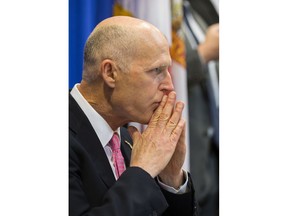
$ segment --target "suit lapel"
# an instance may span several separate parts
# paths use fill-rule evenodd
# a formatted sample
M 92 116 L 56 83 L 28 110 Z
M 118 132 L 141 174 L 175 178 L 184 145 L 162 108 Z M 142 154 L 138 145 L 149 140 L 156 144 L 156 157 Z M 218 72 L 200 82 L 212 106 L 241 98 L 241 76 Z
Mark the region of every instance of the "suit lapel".
M 123 128 L 120 128 L 121 132 L 121 151 L 124 158 L 126 167 L 129 167 L 130 165 L 131 156 L 132 144 L 133 143 L 131 138 L 126 128 L 121 127 Z
M 76 102 L 70 94 L 69 113 L 69 129 L 73 131 L 77 140 L 81 143 L 86 150 L 90 157 L 92 161 L 95 168 L 95 172 L 99 175 L 105 185 L 109 188 L 114 184 L 115 178 L 109 162 L 107 158 L 106 154 L 102 146 L 98 137 L 88 119 Z
M 107 158 L 106 154 L 98 137 L 88 119 L 84 113 L 71 95 L 70 94 L 69 107 L 70 111 L 69 112 L 69 129 L 75 133 L 75 136 L 87 151 L 95 166 L 95 170 L 108 188 L 110 188 L 115 182 L 115 178 L 109 162 Z M 130 166 L 131 153 L 132 147 L 132 140 L 126 128 L 120 128 L 121 132 L 121 151 L 123 155 L 125 162 L 126 167 Z

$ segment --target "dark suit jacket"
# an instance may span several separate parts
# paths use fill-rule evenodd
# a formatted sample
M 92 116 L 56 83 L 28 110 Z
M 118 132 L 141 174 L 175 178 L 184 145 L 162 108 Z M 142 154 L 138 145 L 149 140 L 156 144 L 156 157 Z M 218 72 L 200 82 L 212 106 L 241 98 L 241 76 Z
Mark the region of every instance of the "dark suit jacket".
M 192 182 L 189 173 L 189 183 L 191 187 L 191 192 L 180 195 L 170 193 L 161 189 L 155 180 L 147 172 L 140 168 L 133 167 L 129 167 L 131 148 L 125 141 L 127 141 L 132 144 L 132 140 L 125 128 L 121 128 L 121 150 L 124 157 L 127 169 L 120 177 L 117 181 L 116 181 L 105 153 L 97 135 L 91 125 L 88 119 L 71 95 L 69 101 L 69 216 L 75 216 L 84 215 L 111 216 L 115 215 L 122 216 L 163 215 L 197 215 L 196 203 L 194 197 L 194 191 Z

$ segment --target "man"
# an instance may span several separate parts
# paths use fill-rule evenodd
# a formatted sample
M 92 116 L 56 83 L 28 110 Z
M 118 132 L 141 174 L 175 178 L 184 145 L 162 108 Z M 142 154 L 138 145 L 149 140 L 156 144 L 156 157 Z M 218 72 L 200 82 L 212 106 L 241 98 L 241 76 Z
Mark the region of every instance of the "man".
M 181 169 L 186 155 L 185 138 L 185 121 L 180 117 L 185 104 L 176 101 L 176 96 L 168 69 L 171 62 L 168 43 L 163 35 L 157 28 L 146 22 L 135 18 L 118 16 L 106 19 L 96 26 L 86 42 L 84 50 L 84 62 L 82 80 L 80 84 L 76 84 L 70 93 L 69 106 L 69 210 L 70 216 L 89 215 L 117 215 L 121 216 L 164 215 L 197 215 L 193 186 L 190 174 Z M 147 129 L 141 134 L 133 127 L 129 127 L 129 132 L 122 126 L 132 121 L 148 125 Z M 114 144 L 119 138 L 121 143 L 121 153 L 113 148 Z M 125 163 L 120 164 L 119 159 L 124 159 Z

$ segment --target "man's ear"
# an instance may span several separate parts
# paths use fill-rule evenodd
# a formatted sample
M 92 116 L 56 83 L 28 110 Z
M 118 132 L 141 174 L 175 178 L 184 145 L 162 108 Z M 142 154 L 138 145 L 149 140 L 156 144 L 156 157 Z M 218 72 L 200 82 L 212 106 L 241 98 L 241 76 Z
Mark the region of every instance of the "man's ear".
M 102 61 L 101 66 L 101 71 L 104 82 L 110 87 L 113 88 L 115 87 L 115 83 L 116 69 L 115 63 L 111 60 L 110 59 L 106 59 Z

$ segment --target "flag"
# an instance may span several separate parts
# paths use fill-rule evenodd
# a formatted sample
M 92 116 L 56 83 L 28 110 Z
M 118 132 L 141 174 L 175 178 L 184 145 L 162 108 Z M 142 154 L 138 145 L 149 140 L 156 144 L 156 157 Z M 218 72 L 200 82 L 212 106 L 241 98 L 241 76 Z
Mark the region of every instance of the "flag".
M 158 28 L 167 38 L 170 45 L 171 43 L 171 5 L 169 0 L 117 0 L 114 6 L 114 16 L 124 15 L 127 16 L 132 16 L 146 21 L 152 24 Z
M 186 70 L 185 49 L 184 39 L 182 39 L 180 29 L 182 22 L 183 13 L 182 12 L 182 0 L 137 0 L 139 1 L 131 0 L 117 0 L 114 6 L 114 10 L 113 14 L 116 15 L 133 16 L 145 20 L 150 23 L 157 27 L 166 37 L 170 45 L 170 52 L 172 59 L 172 65 L 169 70 L 170 71 L 173 82 L 177 96 L 177 100 L 181 100 L 185 103 L 185 107 L 182 115 L 186 122 L 186 139 L 187 149 L 186 158 L 183 167 L 186 170 L 190 171 L 189 142 L 189 130 L 188 107 L 188 95 Z M 130 123 L 138 128 L 142 132 L 145 126 L 136 123 Z M 173 25 L 173 31 L 171 30 Z
M 182 7 L 183 3 L 182 0 L 171 0 L 171 6 L 172 16 L 171 20 L 172 32 L 172 44 L 170 48 L 170 53 L 172 60 L 172 65 L 170 69 L 175 90 L 177 94 L 177 100 L 183 101 L 185 103 L 185 107 L 182 114 L 183 117 L 186 121 L 186 139 L 187 149 L 186 158 L 184 164 L 184 168 L 190 171 L 190 160 L 189 147 L 190 143 L 189 138 L 189 123 L 188 102 L 188 98 L 187 75 L 186 67 L 185 48 L 185 44 L 182 31 L 183 15 L 183 11 Z
M 82 77 L 83 57 L 84 46 L 87 38 L 98 23 L 107 18 L 112 16 L 114 0 L 104 0 L 106 1 L 98 0 L 69 0 L 69 88 L 73 88 L 74 84 L 80 82 Z

